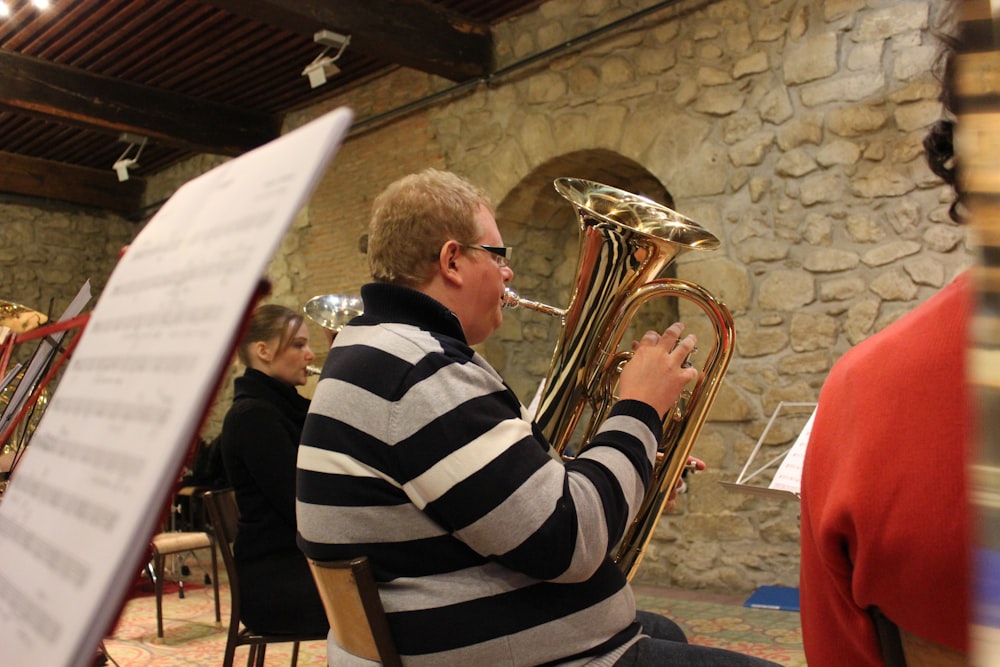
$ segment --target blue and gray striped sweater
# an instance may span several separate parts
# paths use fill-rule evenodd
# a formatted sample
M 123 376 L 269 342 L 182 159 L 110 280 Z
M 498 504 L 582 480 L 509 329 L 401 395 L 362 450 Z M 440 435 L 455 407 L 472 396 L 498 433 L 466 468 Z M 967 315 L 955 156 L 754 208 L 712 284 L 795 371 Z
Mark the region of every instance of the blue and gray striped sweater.
M 643 402 L 621 401 L 588 447 L 573 462 L 560 461 L 497 372 L 466 343 L 457 317 L 433 299 L 399 285 L 369 284 L 362 291 L 366 312 L 338 333 L 315 393 L 299 447 L 297 490 L 298 542 L 308 556 L 325 561 L 367 555 L 372 563 L 395 640 L 407 666 L 611 665 L 639 636 L 634 599 L 625 578 L 607 555 L 635 514 L 649 480 L 660 427 L 655 411 Z M 330 645 L 331 665 L 367 664 Z

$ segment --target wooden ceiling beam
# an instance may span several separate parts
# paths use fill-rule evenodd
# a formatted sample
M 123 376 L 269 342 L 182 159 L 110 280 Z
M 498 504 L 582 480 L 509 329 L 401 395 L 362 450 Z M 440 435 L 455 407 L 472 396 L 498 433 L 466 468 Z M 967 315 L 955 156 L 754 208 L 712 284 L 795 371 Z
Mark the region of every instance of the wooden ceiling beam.
M 89 73 L 75 68 L 49 63 L 39 59 L 0 50 L 0 108 L 84 128 L 113 132 L 126 132 L 147 137 L 152 141 L 188 150 L 226 155 L 237 155 L 268 142 L 280 135 L 280 119 L 268 115 L 222 104 L 196 99 Z
M 465 81 L 490 74 L 494 70 L 492 33 L 489 26 L 466 19 L 441 7 L 418 0 L 205 0 L 211 4 L 232 13 L 311 37 L 322 28 L 351 36 L 349 48 L 384 62 L 393 63 L 441 76 L 454 81 Z
M 0 151 L 0 192 L 33 198 L 70 203 L 115 212 L 130 220 L 139 220 L 145 187 L 144 179 L 133 177 L 124 182 L 119 182 L 113 169 L 100 170 Z

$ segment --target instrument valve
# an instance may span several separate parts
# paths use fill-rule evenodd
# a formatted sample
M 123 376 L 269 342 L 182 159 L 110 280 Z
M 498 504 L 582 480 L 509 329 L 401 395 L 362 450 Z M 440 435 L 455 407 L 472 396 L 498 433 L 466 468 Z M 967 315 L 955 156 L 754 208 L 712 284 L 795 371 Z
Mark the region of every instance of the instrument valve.
M 682 362 L 681 367 L 684 368 L 689 368 L 694 367 L 694 362 L 693 364 L 692 358 L 698 350 L 697 346 L 692 349 L 692 350 L 686 357 L 684 361 Z
M 682 422 L 686 417 L 686 409 L 688 401 L 692 398 L 693 392 L 688 389 L 684 389 L 681 394 L 670 413 L 669 418 L 670 419 L 677 422 Z

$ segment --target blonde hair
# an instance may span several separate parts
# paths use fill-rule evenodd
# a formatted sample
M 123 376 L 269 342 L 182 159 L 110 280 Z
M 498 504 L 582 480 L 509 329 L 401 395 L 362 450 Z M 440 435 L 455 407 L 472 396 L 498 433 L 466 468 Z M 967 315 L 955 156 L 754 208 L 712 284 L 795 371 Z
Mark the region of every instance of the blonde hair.
M 298 331 L 304 319 L 302 315 L 284 306 L 273 304 L 265 304 L 257 307 L 251 316 L 245 333 L 237 349 L 238 358 L 246 366 L 250 366 L 250 358 L 249 347 L 256 342 L 267 342 L 278 337 L 278 344 L 277 351 L 284 349 L 292 340 L 294 333 Z
M 442 245 L 451 238 L 464 245 L 475 243 L 481 232 L 473 218 L 481 205 L 492 213 L 492 206 L 483 191 L 465 179 L 450 172 L 432 169 L 404 177 L 392 183 L 375 199 L 369 229 L 367 253 L 372 278 L 377 281 L 406 284 L 411 286 L 423 284 L 430 276 L 432 260 L 437 257 Z

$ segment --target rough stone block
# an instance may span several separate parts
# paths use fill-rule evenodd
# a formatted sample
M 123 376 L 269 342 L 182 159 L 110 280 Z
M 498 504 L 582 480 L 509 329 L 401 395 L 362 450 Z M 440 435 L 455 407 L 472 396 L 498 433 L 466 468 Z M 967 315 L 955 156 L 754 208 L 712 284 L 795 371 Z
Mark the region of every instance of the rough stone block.
M 804 41 L 788 49 L 786 56 L 783 60 L 783 72 L 785 85 L 796 85 L 824 78 L 836 73 L 838 69 L 837 56 L 837 37 L 835 33 L 827 32 Z
M 883 40 L 905 32 L 927 28 L 929 6 L 928 2 L 899 2 L 883 9 L 873 11 L 861 17 L 856 31 L 852 34 L 852 38 L 859 41 Z
M 731 147 L 729 154 L 730 159 L 735 166 L 751 166 L 758 165 L 763 161 L 768 149 L 774 142 L 775 136 L 773 132 L 759 132 L 738 142 Z
M 775 171 L 778 175 L 796 178 L 803 176 L 814 171 L 819 168 L 817 162 L 808 152 L 801 148 L 797 148 L 784 153 L 779 159 L 776 166 Z
M 940 102 L 929 100 L 925 100 L 898 107 L 894 113 L 894 117 L 897 125 L 901 130 L 910 131 L 927 128 L 941 118 L 942 106 Z
M 827 126 L 832 133 L 849 138 L 863 136 L 874 132 L 882 128 L 887 122 L 889 117 L 885 110 L 865 105 L 860 106 L 851 106 L 833 110 L 827 116 Z
M 815 298 L 815 288 L 814 279 L 808 274 L 802 271 L 786 270 L 777 270 L 769 273 L 760 284 L 759 291 L 758 306 L 764 310 L 791 311 L 812 302 Z
M 804 352 L 828 349 L 832 347 L 836 341 L 838 333 L 838 325 L 836 319 L 827 315 L 814 313 L 801 312 L 793 315 L 791 323 L 791 347 L 797 352 Z
M 860 101 L 873 96 L 883 90 L 886 84 L 883 72 L 864 72 L 858 74 L 835 77 L 802 86 L 800 94 L 801 102 L 808 107 L 814 107 L 837 101 Z
M 861 259 L 866 265 L 874 267 L 886 265 L 904 257 L 910 256 L 918 253 L 921 249 L 921 244 L 914 241 L 901 240 L 888 243 L 882 245 L 871 249 L 864 254 Z
M 820 282 L 819 287 L 820 300 L 825 302 L 834 301 L 847 301 L 857 296 L 865 291 L 866 285 L 863 279 L 860 276 L 853 275 L 827 280 Z
M 803 263 L 803 267 L 810 272 L 819 273 L 830 273 L 849 270 L 854 268 L 860 263 L 860 259 L 856 252 L 834 248 L 827 248 L 814 251 L 808 254 Z
M 901 271 L 895 270 L 882 274 L 872 281 L 870 289 L 884 300 L 889 301 L 909 301 L 915 299 L 918 293 L 918 287 L 908 275 Z
M 737 349 L 743 358 L 752 358 L 770 355 L 779 352 L 787 347 L 789 339 L 788 333 L 783 329 L 760 329 L 740 332 L 736 339 Z

